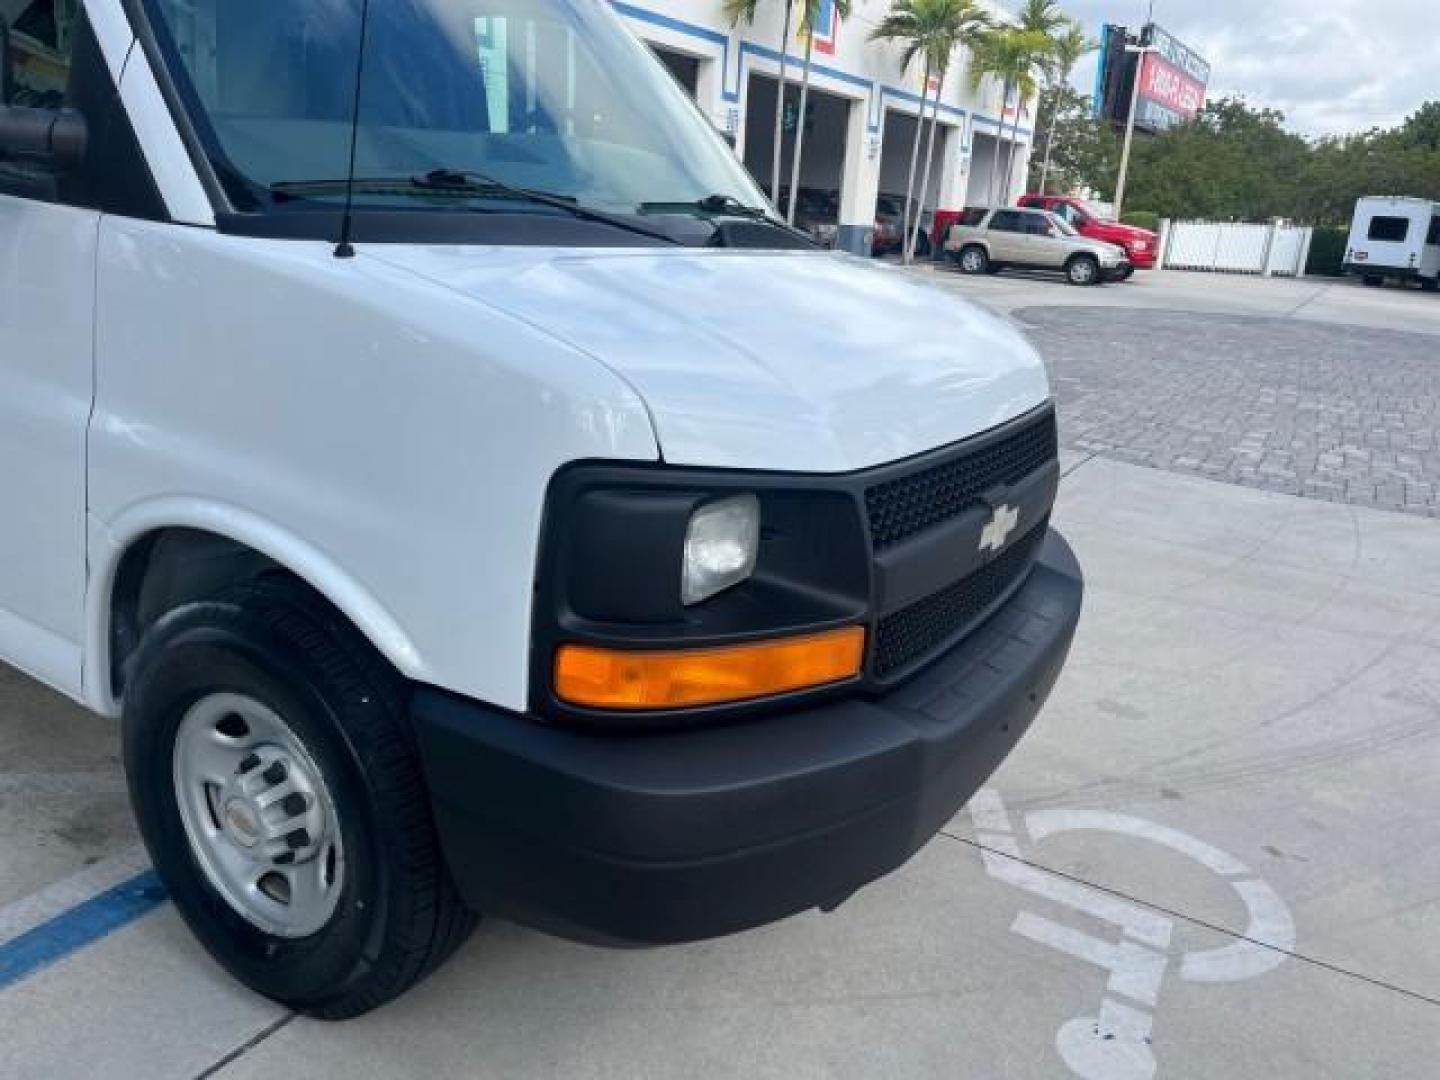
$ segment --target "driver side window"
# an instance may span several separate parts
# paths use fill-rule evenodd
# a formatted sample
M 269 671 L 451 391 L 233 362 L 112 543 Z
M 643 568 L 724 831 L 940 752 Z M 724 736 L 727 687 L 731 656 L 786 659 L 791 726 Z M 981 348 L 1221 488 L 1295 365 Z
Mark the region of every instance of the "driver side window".
M 3 104 L 56 111 L 65 105 L 70 81 L 73 33 L 76 21 L 78 0 L 19 0 L 18 6 L 13 1 L 0 4 L 0 18 L 5 18 L 8 26 L 8 69 L 10 77 Z M 49 201 L 58 199 L 56 177 L 47 170 L 22 160 L 8 160 L 0 153 L 0 193 Z
M 65 108 L 84 120 L 84 158 L 62 164 L 8 156 L 0 149 L 0 195 L 53 203 L 152 220 L 167 220 L 166 211 L 118 95 L 113 78 L 79 0 L 0 0 L 0 19 L 6 19 L 10 80 L 4 105 L 55 112 Z
M 72 41 L 77 9 L 77 0 L 20 0 L 17 11 L 13 3 L 0 5 L 0 18 L 9 15 L 9 66 L 11 74 L 11 97 L 7 104 L 56 110 L 64 104 L 71 65 Z

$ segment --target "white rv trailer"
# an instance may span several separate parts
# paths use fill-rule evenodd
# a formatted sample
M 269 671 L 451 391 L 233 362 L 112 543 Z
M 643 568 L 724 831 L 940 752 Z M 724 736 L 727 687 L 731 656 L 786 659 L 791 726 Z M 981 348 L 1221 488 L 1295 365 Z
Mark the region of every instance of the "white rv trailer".
M 1409 197 L 1364 197 L 1358 200 L 1352 222 L 1343 268 L 1346 273 L 1357 275 L 1368 285 L 1380 285 L 1387 279 L 1417 280 L 1428 290 L 1440 289 L 1440 203 Z

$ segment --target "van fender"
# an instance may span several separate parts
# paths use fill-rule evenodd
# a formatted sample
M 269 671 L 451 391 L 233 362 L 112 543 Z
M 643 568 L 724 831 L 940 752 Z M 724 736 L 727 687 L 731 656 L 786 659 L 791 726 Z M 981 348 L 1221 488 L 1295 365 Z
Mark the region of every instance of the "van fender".
M 88 561 L 82 689 L 85 705 L 104 716 L 118 717 L 121 709 L 110 687 L 110 620 L 115 579 L 124 553 L 144 535 L 164 528 L 189 528 L 209 532 L 250 547 L 301 578 L 344 614 L 383 656 L 407 679 L 425 679 L 428 670 L 412 640 L 381 601 L 319 549 L 274 522 L 245 509 L 218 501 L 188 497 L 163 497 L 131 505 L 108 524 L 91 516 L 88 520 Z

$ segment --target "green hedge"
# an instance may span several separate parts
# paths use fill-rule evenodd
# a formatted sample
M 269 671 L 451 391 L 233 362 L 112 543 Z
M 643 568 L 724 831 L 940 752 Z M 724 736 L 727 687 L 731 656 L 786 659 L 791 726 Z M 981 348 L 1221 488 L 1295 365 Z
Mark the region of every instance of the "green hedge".
M 1312 275 L 1333 276 L 1342 276 L 1342 265 L 1349 233 L 1345 229 L 1316 227 L 1314 231 L 1305 273 Z
M 1123 223 L 1158 233 L 1159 229 L 1159 215 L 1149 211 L 1127 211 L 1122 216 Z

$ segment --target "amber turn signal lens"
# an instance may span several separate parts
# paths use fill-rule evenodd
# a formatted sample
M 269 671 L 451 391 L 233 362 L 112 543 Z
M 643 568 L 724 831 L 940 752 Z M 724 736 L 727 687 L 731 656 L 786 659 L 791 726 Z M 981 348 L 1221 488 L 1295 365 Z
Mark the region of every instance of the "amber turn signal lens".
M 662 710 L 743 701 L 839 682 L 859 675 L 863 660 L 865 633 L 862 627 L 848 627 L 828 632 L 735 646 L 668 651 L 634 652 L 575 645 L 563 645 L 555 656 L 554 689 L 558 699 L 577 706 L 621 710 Z

